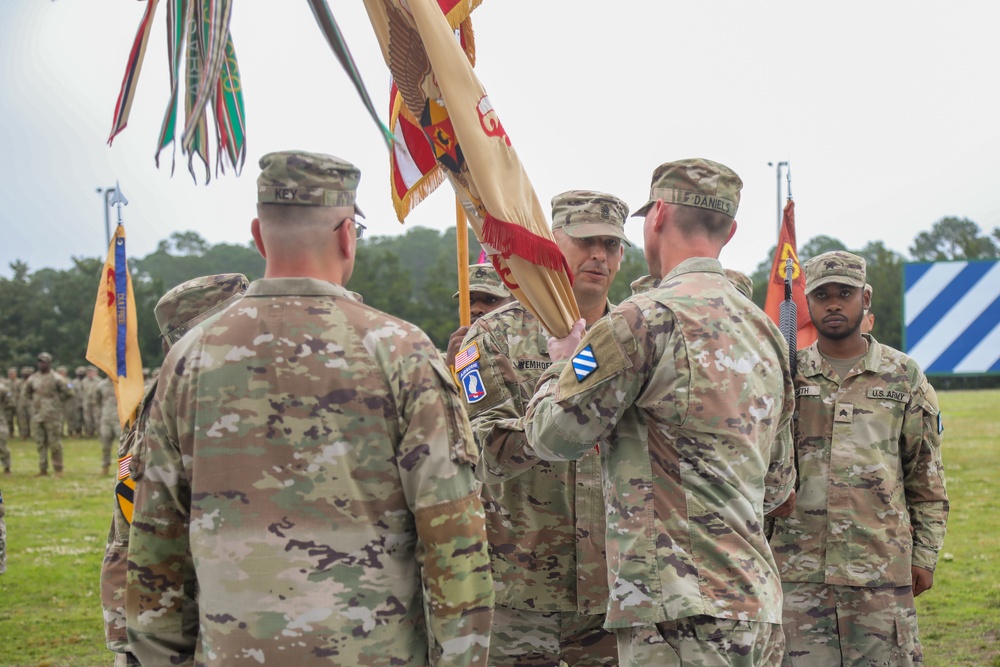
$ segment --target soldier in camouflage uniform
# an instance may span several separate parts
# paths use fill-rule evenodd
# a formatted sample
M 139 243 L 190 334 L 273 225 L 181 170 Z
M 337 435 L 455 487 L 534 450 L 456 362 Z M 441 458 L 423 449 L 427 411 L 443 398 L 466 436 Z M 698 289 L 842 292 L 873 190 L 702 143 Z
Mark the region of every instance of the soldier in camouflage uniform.
M 86 376 L 83 385 L 83 391 L 84 433 L 85 437 L 92 438 L 97 435 L 100 418 L 100 409 L 96 404 L 96 398 L 97 388 L 100 384 L 101 380 L 98 369 L 93 366 L 86 367 Z
M 561 661 L 573 666 L 618 665 L 615 635 L 604 628 L 608 594 L 604 540 L 605 524 L 599 455 L 593 449 L 577 461 L 544 462 L 525 448 L 524 421 L 526 405 L 542 372 L 552 363 L 545 348 L 548 336 L 537 319 L 518 301 L 479 319 L 469 331 L 455 367 L 463 388 L 474 433 L 482 449 L 476 477 L 485 482 L 482 493 L 486 515 L 497 600 L 489 660 L 491 667 L 557 667 Z M 575 189 L 552 198 L 553 235 L 574 275 L 573 294 L 588 325 L 592 325 L 612 310 L 607 294 L 619 269 L 625 244 L 624 221 L 628 214 L 628 205 L 613 195 Z
M 6 419 L 0 419 L 0 463 L 3 467 L 3 473 L 8 476 L 11 471 L 11 457 L 8 445 L 8 440 L 10 433 Z M 0 380 L 0 411 L 6 412 L 8 408 L 14 404 L 13 392 L 9 384 L 3 380 Z
M 127 574 L 127 555 L 135 489 L 138 479 L 132 475 L 130 464 L 145 435 L 152 399 L 156 386 L 155 378 L 146 391 L 135 420 L 119 445 L 114 511 L 101 573 L 101 593 L 107 646 L 115 655 L 116 667 L 138 665 L 138 660 L 128 650 L 124 602 Z M 154 311 L 165 352 L 188 331 L 205 319 L 219 312 L 246 292 L 249 283 L 244 275 L 236 273 L 207 276 L 186 281 L 167 292 L 156 304 Z M 185 592 L 184 604 L 190 609 L 181 616 L 187 624 L 185 632 L 193 637 L 197 632 L 196 588 Z
M 95 406 L 99 409 L 98 429 L 101 446 L 102 476 L 107 476 L 110 470 L 112 445 L 118 440 L 122 430 L 118 410 L 116 390 L 113 381 L 108 377 L 104 377 L 97 386 L 94 397 Z
M 752 280 L 745 274 L 733 269 L 725 268 L 723 273 L 729 281 L 736 287 L 737 291 L 747 298 L 752 300 L 753 292 L 753 287 Z M 647 291 L 655 287 L 658 281 L 650 275 L 646 275 L 634 280 L 630 285 L 633 295 Z
M 860 332 L 862 310 L 870 304 L 870 293 L 865 290 L 865 259 L 837 250 L 811 259 L 803 265 L 810 316 L 818 332 L 818 341 L 797 354 L 795 440 L 800 482 L 795 507 L 786 518 L 777 518 L 771 542 L 781 574 L 784 597 L 783 619 L 787 642 L 784 666 L 869 665 L 901 666 L 923 663 L 913 598 L 931 587 L 938 554 L 943 542 L 948 511 L 940 444 L 941 421 L 935 392 L 914 360 Z
M 590 329 L 581 342 L 581 321 L 565 339 L 548 341 L 554 364 L 543 374 L 527 412 L 527 440 L 538 455 L 548 460 L 574 460 L 589 454 L 599 440 L 603 467 L 610 593 L 607 626 L 616 630 L 622 665 L 778 665 L 782 655 L 781 590 L 776 567 L 763 530 L 763 516 L 787 499 L 794 485 L 790 424 L 794 399 L 786 348 L 777 327 L 728 281 L 717 257 L 734 232 L 741 180 L 728 167 L 708 160 L 693 159 L 663 164 L 654 171 L 650 199 L 636 215 L 644 215 L 645 256 L 658 286 L 630 298 Z
M 50 370 L 52 356 L 45 351 L 38 355 L 37 372 L 31 375 L 23 388 L 23 392 L 28 402 L 31 415 L 32 427 L 39 457 L 39 476 L 47 475 L 49 452 L 51 452 L 51 462 L 56 475 L 61 475 L 63 470 L 62 443 L 62 426 L 63 416 L 62 407 L 73 395 L 67 379 L 62 375 Z
M 470 324 L 474 323 L 485 314 L 492 312 L 514 300 L 510 292 L 500 279 L 494 267 L 489 263 L 471 265 L 468 267 L 469 279 Z M 446 364 L 450 369 L 454 369 L 454 359 L 469 329 L 469 326 L 461 326 L 450 335 L 446 356 Z M 452 297 L 458 299 L 461 292 L 456 292 Z
M 30 402 L 25 393 L 27 381 L 35 371 L 31 366 L 23 366 L 20 371 L 21 377 L 17 394 L 17 410 L 18 430 L 19 436 L 25 439 L 31 439 L 31 413 Z
M 410 665 L 486 665 L 493 600 L 483 513 L 472 468 L 478 454 L 456 388 L 432 342 L 419 328 L 356 302 L 341 285 L 350 278 L 360 231 L 355 196 L 360 171 L 336 157 L 301 152 L 281 152 L 262 156 L 253 236 L 266 261 L 265 278 L 252 283 L 244 297 L 184 336 L 167 354 L 134 470 L 139 478 L 129 547 L 126 617 L 130 649 L 145 666 L 192 662 L 210 666 L 252 660 L 253 664 Z M 184 594 L 194 582 L 198 588 L 198 633 L 184 632 Z
M 74 369 L 74 376 L 72 379 L 73 397 L 70 403 L 69 421 L 68 422 L 69 435 L 78 437 L 83 435 L 83 411 L 84 391 L 85 367 L 79 366 Z
M 9 436 L 14 437 L 15 431 L 17 424 L 17 398 L 20 385 L 16 367 L 10 367 L 7 372 L 7 378 L 6 382 L 12 397 L 11 401 L 5 408 L 2 415 L 7 424 Z

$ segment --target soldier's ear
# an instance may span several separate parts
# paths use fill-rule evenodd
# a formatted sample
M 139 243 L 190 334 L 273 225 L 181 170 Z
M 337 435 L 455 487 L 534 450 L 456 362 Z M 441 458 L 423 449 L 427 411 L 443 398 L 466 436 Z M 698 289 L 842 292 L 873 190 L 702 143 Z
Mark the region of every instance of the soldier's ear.
M 251 232 L 256 247 L 262 258 L 266 259 L 266 254 L 260 230 L 260 223 L 259 218 L 253 218 L 251 225 Z

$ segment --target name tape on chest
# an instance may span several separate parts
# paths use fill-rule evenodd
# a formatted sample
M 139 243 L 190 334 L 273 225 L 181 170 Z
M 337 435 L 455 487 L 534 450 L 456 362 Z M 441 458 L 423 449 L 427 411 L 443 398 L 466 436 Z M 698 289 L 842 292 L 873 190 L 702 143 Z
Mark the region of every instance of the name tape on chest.
M 867 391 L 867 398 L 890 400 L 905 403 L 909 402 L 910 398 L 909 394 L 880 387 L 870 387 Z
M 803 396 L 820 396 L 820 390 L 819 386 L 812 385 L 810 386 L 803 386 L 795 388 L 795 394 L 796 398 Z

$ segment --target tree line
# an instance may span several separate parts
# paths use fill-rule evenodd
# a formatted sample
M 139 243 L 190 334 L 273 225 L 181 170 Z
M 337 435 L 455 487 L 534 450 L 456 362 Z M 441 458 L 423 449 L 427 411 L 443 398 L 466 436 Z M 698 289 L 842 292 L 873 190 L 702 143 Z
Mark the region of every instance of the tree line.
M 74 258 L 72 268 L 61 270 L 46 268 L 33 271 L 22 261 L 11 262 L 12 278 L 0 278 L 0 365 L 34 365 L 37 354 L 44 350 L 54 355 L 56 365 L 86 366 L 85 353 L 104 258 Z M 457 249 L 455 228 L 443 232 L 414 226 L 399 236 L 378 236 L 361 241 L 349 289 L 362 294 L 367 304 L 420 326 L 442 350 L 450 334 L 457 326 L 457 302 L 453 297 L 457 283 Z M 859 249 L 850 249 L 837 239 L 821 234 L 799 247 L 800 262 L 829 250 L 849 250 L 866 258 L 876 320 L 875 338 L 893 347 L 901 348 L 903 327 L 902 265 L 906 261 L 1000 259 L 1000 227 L 985 235 L 973 220 L 946 217 L 915 237 L 908 258 L 886 247 L 882 241 L 873 241 Z M 172 287 L 190 278 L 222 272 L 241 272 L 251 280 L 262 277 L 265 263 L 252 244 L 209 244 L 194 231 L 174 233 L 146 257 L 129 259 L 136 302 L 140 346 L 144 367 L 158 367 L 164 358 L 152 309 L 161 296 Z M 622 266 L 609 296 L 615 304 L 630 296 L 630 283 L 648 272 L 641 248 L 626 248 Z M 754 301 L 763 308 L 774 247 L 751 275 L 754 285 Z M 469 258 L 474 263 L 481 250 L 477 240 L 469 235 Z

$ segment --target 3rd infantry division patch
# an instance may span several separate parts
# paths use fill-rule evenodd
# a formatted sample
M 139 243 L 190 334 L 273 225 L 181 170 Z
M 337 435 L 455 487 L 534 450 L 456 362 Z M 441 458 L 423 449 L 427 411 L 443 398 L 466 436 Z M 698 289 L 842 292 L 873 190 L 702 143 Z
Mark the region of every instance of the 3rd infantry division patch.
M 578 382 L 581 382 L 599 368 L 597 361 L 593 353 L 591 345 L 588 345 L 584 348 L 572 359 L 572 363 L 576 377 Z

